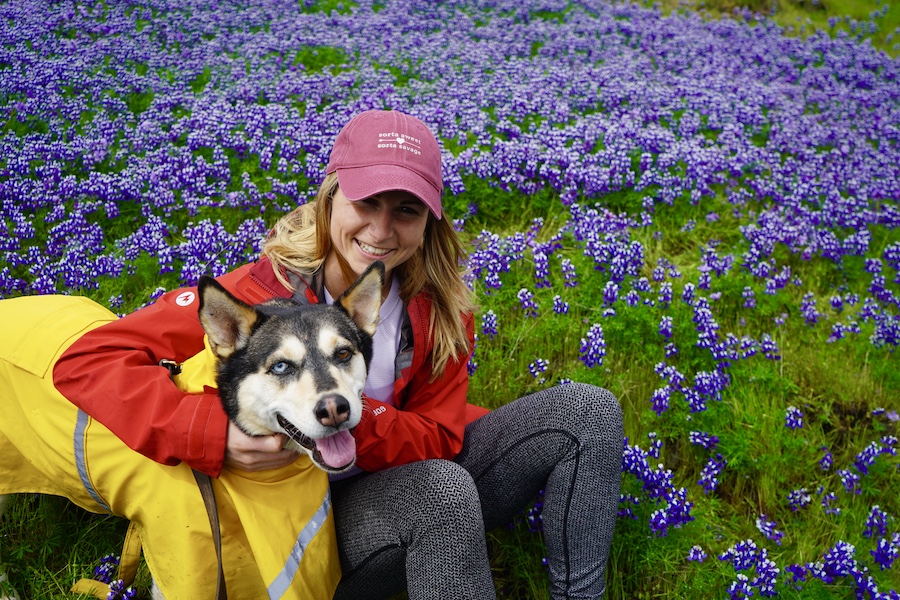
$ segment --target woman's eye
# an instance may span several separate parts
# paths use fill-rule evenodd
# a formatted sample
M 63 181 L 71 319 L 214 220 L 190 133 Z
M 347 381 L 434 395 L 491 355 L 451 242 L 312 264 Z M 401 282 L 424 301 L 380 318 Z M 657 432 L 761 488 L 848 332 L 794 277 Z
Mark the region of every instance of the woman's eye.
M 284 361 L 279 361 L 270 367 L 270 372 L 276 375 L 283 375 L 287 373 L 291 370 L 291 365 Z

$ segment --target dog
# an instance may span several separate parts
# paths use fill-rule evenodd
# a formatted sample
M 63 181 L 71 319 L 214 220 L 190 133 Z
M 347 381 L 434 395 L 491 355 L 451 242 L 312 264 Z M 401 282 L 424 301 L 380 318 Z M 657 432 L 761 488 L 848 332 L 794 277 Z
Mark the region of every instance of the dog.
M 297 497 L 317 488 L 323 497 L 322 504 L 331 520 L 326 473 L 340 473 L 353 467 L 357 452 L 351 430 L 359 424 L 364 409 L 362 395 L 373 350 L 373 338 L 378 322 L 384 278 L 384 264 L 375 261 L 331 306 L 321 303 L 302 307 L 280 299 L 253 306 L 238 300 L 213 278 L 201 277 L 198 287 L 199 317 L 207 339 L 207 351 L 169 369 L 176 384 L 185 389 L 190 371 L 207 372 L 210 359 L 216 362 L 215 383 L 227 416 L 238 428 L 249 436 L 286 435 L 286 447 L 308 456 L 311 465 L 303 477 Z M 228 485 L 243 486 L 248 473 L 237 474 L 225 471 L 215 480 L 217 504 L 229 503 L 226 513 L 240 515 L 243 490 L 232 494 Z M 141 465 L 141 471 L 163 471 L 160 481 L 171 479 L 175 467 L 161 465 L 136 454 L 106 431 L 97 434 Z M 145 536 L 144 553 L 154 578 L 153 598 L 163 597 Z M 155 490 L 155 479 L 134 486 L 142 490 Z M 107 510 L 133 520 L 140 517 L 121 510 Z M 3 397 L 0 401 L 26 403 L 31 399 Z M 326 561 L 338 562 L 335 543 Z M 73 501 L 95 512 L 104 512 L 71 497 Z M 223 521 L 223 544 L 228 542 L 227 523 Z M 8 498 L 0 494 L 0 516 Z M 0 449 L 6 448 L 4 434 L 0 428 Z M 298 459 L 290 468 L 304 470 Z M 257 556 L 251 538 L 249 555 Z M 317 534 L 323 547 L 329 538 Z M 0 574 L 0 600 L 5 576 Z M 191 547 L 191 555 L 205 553 Z M 71 473 L 76 483 L 81 473 Z M 187 479 L 180 470 L 176 478 Z M 157 546 L 153 553 L 163 554 Z M 294 481 L 293 473 L 285 480 Z M 317 522 L 314 532 L 323 525 Z

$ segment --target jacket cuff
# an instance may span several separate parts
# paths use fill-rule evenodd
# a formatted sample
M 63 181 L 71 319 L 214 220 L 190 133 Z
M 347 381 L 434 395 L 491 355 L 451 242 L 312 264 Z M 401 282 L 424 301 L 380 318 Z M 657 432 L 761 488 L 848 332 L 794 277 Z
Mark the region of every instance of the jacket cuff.
M 223 467 L 224 462 L 228 424 L 228 419 L 217 394 L 203 394 L 194 410 L 185 443 L 185 462 L 193 468 L 214 477 L 218 477 Z

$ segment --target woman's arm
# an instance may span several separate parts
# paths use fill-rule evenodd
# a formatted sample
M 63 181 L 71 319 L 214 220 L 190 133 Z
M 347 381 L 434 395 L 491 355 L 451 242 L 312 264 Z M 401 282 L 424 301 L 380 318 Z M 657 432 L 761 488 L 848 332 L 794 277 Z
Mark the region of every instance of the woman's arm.
M 467 415 L 466 398 L 469 377 L 467 369 L 468 353 L 460 354 L 455 361 L 449 361 L 443 375 L 431 380 L 431 358 L 429 354 L 414 360 L 408 382 L 397 401 L 399 408 L 368 398 L 363 419 L 353 432 L 357 442 L 357 466 L 369 472 L 419 460 L 434 458 L 452 459 L 461 451 Z M 467 325 L 470 347 L 474 340 L 473 329 L 473 317 L 469 315 Z
M 68 348 L 54 367 L 54 385 L 65 397 L 108 428 L 132 449 L 160 463 L 175 464 L 184 461 L 199 470 L 215 476 L 221 470 L 225 454 L 228 420 L 217 394 L 211 389 L 202 394 L 187 394 L 179 390 L 171 380 L 167 369 L 158 365 L 161 358 L 181 362 L 203 349 L 203 331 L 197 315 L 198 303 L 196 288 L 186 288 L 164 294 L 156 303 L 89 332 Z

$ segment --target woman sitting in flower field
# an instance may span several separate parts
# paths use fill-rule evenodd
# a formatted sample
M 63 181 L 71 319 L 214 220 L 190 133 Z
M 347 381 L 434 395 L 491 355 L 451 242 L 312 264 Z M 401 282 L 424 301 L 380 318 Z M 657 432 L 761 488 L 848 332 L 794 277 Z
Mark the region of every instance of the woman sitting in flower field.
M 334 598 L 380 598 L 408 589 L 410 598 L 490 598 L 495 596 L 484 532 L 508 522 L 544 489 L 543 518 L 552 598 L 601 598 L 605 591 L 605 571 L 617 512 L 623 444 L 622 412 L 614 396 L 603 389 L 573 382 L 515 400 L 492 412 L 467 404 L 467 359 L 473 344 L 473 304 L 458 271 L 462 249 L 452 225 L 443 213 L 441 157 L 435 137 L 420 120 L 396 111 L 368 111 L 352 119 L 338 135 L 317 201 L 298 208 L 278 221 L 265 244 L 260 260 L 219 278 L 234 295 L 253 304 L 280 296 L 301 304 L 333 301 L 375 260 L 384 262 L 386 276 L 374 354 L 365 390 L 368 409 L 353 433 L 357 447 L 357 467 L 330 482 L 340 575 Z M 200 324 L 185 318 L 184 290 L 175 290 L 151 306 L 86 333 L 64 353 L 53 369 L 56 388 L 75 405 L 108 427 L 131 448 L 161 464 L 184 464 L 216 478 L 226 473 L 263 473 L 292 464 L 298 455 L 283 449 L 285 436 L 249 437 L 229 422 L 216 393 L 181 393 L 157 364 L 160 357 L 190 357 L 204 348 Z M 161 591 L 171 597 L 211 597 L 213 588 L 196 574 L 216 569 L 210 536 L 169 530 L 166 535 L 185 537 L 178 542 L 197 549 L 195 561 L 150 568 Z M 254 531 L 244 522 L 244 532 L 224 528 L 224 565 L 230 595 L 247 583 L 235 581 L 249 566 L 229 564 L 228 537 L 263 535 L 278 541 L 285 531 Z M 291 511 L 295 498 L 281 496 L 256 510 L 271 519 Z M 199 501 L 199 494 L 185 486 L 184 498 L 168 498 L 157 509 L 162 520 L 172 507 Z M 255 481 L 262 496 L 265 484 Z

